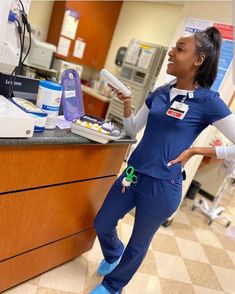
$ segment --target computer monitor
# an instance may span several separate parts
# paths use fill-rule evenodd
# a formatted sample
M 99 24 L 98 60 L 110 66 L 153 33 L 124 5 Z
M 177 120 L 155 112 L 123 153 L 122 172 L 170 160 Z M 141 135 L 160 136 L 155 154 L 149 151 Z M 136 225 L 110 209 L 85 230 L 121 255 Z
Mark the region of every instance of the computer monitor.
M 22 10 L 21 3 L 17 0 L 1 0 L 0 9 L 0 72 L 3 73 L 10 74 L 18 64 L 20 56 L 20 41 L 16 23 L 8 21 L 10 11 L 16 13 L 18 19 L 21 20 L 20 11 L 18 10 Z M 27 13 L 29 9 L 30 1 L 32 0 L 21 0 L 24 7 L 25 13 Z

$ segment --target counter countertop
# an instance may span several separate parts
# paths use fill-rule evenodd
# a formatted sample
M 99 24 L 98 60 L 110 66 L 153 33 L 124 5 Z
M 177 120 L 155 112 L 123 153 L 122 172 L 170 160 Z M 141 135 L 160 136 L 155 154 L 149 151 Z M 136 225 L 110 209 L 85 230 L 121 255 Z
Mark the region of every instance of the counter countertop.
M 81 85 L 81 88 L 83 92 L 93 96 L 103 102 L 109 103 L 110 102 L 112 98 L 104 96 L 100 94 L 94 89 L 90 87 L 83 85 Z
M 0 138 L 0 146 L 19 145 L 34 145 L 61 144 L 100 144 L 75 134 L 71 133 L 70 129 L 64 129 L 62 130 L 57 127 L 55 129 L 51 130 L 45 130 L 44 132 L 40 133 L 34 133 L 34 136 L 31 138 Z M 107 144 L 132 144 L 136 143 L 136 139 L 131 139 L 127 137 L 128 138 L 121 139 L 117 141 L 111 141 Z

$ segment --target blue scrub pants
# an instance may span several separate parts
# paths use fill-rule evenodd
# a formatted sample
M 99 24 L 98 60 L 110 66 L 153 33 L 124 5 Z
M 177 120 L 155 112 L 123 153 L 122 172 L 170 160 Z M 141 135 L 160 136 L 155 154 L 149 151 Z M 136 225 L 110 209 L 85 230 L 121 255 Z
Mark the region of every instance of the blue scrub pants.
M 151 241 L 155 233 L 164 221 L 173 214 L 180 204 L 182 192 L 182 181 L 164 180 L 158 179 L 138 173 L 137 175 L 138 179 L 137 184 L 132 186 L 123 193 L 121 192 L 122 188 L 121 182 L 124 176 L 124 172 L 116 181 L 110 190 L 104 202 L 95 219 L 95 227 L 97 234 L 105 260 L 109 263 L 113 263 L 123 254 L 120 262 L 112 272 L 104 277 L 102 284 L 110 293 L 121 293 L 122 289 L 130 280 L 141 264 L 145 256 Z M 116 228 L 118 221 L 122 218 L 134 207 L 136 207 L 135 220 L 131 237 L 125 249 L 123 243 L 118 239 Z

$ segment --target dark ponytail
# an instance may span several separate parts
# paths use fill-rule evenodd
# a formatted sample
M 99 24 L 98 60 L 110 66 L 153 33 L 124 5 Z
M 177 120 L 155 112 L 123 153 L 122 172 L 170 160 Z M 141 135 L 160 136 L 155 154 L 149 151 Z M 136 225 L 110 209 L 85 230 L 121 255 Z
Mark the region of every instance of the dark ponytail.
M 198 55 L 203 54 L 205 55 L 205 59 L 199 68 L 196 74 L 195 78 L 195 82 L 201 87 L 210 88 L 215 80 L 217 75 L 219 58 L 221 43 L 222 41 L 220 32 L 214 27 L 210 27 L 203 31 L 197 32 L 193 35 L 196 41 L 196 52 Z

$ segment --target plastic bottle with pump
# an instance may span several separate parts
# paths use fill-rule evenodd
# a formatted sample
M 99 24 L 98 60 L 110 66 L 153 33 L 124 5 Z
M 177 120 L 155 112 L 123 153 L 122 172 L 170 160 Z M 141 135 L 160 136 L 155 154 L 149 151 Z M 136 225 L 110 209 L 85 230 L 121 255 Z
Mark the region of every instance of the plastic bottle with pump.
M 71 121 L 80 117 L 85 114 L 84 107 L 83 97 L 81 89 L 81 84 L 79 76 L 76 70 L 72 69 L 68 69 L 63 72 L 61 80 L 61 83 L 63 87 L 62 98 L 62 103 L 63 107 L 64 117 L 66 120 Z

